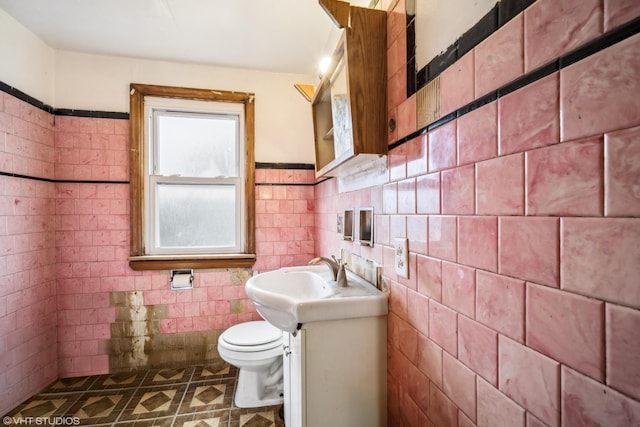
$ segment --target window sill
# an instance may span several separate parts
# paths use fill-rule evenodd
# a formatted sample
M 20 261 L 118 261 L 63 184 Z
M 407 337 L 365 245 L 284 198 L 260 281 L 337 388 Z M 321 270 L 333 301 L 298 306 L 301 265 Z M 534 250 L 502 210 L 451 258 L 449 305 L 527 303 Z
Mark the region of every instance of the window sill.
M 221 254 L 219 255 L 205 255 L 201 256 L 185 255 L 153 255 L 133 256 L 129 257 L 129 267 L 135 271 L 152 270 L 191 269 L 233 268 L 249 268 L 253 266 L 256 260 L 256 254 Z

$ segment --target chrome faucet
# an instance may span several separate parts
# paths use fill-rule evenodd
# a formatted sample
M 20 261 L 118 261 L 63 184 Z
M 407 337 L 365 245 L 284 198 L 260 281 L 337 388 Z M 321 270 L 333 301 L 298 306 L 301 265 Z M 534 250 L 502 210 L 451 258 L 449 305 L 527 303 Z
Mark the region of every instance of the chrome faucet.
M 332 273 L 333 279 L 339 287 L 344 287 L 348 286 L 347 280 L 346 276 L 345 265 L 337 260 L 334 255 L 332 257 L 333 259 L 322 257 L 317 257 L 309 261 L 309 265 L 315 265 L 321 263 L 326 264 L 330 269 Z

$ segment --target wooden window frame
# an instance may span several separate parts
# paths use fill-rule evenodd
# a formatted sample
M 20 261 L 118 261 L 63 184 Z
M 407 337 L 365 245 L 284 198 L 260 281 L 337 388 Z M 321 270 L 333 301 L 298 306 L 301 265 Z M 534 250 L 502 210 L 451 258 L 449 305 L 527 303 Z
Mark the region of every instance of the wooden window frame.
M 217 268 L 251 268 L 256 261 L 255 248 L 255 156 L 254 152 L 255 136 L 255 110 L 254 101 L 255 97 L 252 93 L 139 84 L 134 83 L 130 85 L 130 247 L 129 266 L 134 270 L 200 269 Z M 245 160 L 246 164 L 245 187 L 245 234 L 242 253 L 201 255 L 186 254 L 182 255 L 150 255 L 145 253 L 144 242 L 145 219 L 144 198 L 145 181 L 144 160 L 147 154 L 147 144 L 145 140 L 144 119 L 144 100 L 146 96 L 208 101 L 240 103 L 244 104 L 245 125 Z

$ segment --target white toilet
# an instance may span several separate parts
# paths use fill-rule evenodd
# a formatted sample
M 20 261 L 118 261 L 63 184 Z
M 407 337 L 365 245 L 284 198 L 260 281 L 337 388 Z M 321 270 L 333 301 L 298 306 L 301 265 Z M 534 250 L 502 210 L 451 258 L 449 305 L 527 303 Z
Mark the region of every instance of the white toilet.
M 283 403 L 283 332 L 265 321 L 252 321 L 235 325 L 227 329 L 220 335 L 217 348 L 221 358 L 230 364 L 239 368 L 239 375 L 235 395 L 235 403 L 238 407 L 247 408 L 276 405 Z

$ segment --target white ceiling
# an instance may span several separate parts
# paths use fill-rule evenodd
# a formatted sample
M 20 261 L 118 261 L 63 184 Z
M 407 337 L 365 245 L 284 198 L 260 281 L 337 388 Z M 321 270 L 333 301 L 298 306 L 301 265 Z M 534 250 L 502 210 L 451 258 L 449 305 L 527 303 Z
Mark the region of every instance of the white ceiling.
M 316 0 L 0 0 L 0 7 L 41 39 L 52 48 L 80 52 L 213 65 L 227 67 L 312 75 L 317 73 L 317 65 L 320 58 L 331 53 L 340 33 Z M 352 0 L 351 4 L 365 6 L 370 4 L 370 0 Z

